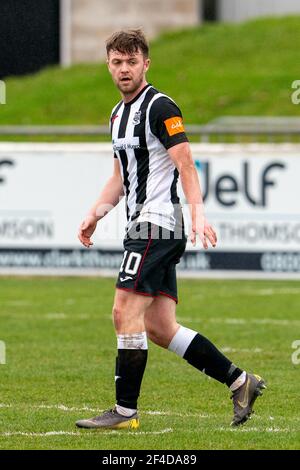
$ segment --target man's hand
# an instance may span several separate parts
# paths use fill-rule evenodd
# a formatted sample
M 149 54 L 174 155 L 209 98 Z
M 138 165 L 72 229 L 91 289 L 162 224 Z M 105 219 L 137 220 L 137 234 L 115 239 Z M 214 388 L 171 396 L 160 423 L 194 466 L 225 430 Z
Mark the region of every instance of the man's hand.
M 91 215 L 88 215 L 81 224 L 79 228 L 78 237 L 80 241 L 85 247 L 89 248 L 93 243 L 90 239 L 95 230 L 97 225 L 97 221 L 98 221 L 96 217 Z
M 196 244 L 196 239 L 197 235 L 198 235 L 202 243 L 204 249 L 208 249 L 208 245 L 207 240 L 210 242 L 213 247 L 215 247 L 217 242 L 217 236 L 211 225 L 205 220 L 207 219 L 201 217 L 198 223 L 193 224 L 192 229 L 190 236 L 191 243 L 195 246 Z

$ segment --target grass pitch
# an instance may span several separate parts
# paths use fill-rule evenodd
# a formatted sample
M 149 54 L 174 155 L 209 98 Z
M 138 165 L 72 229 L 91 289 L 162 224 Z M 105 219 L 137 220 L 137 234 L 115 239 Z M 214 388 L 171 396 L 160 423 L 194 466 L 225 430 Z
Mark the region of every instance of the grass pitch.
M 262 375 L 267 380 L 268 388 L 263 397 L 257 400 L 253 419 L 240 429 L 230 429 L 232 407 L 227 388 L 202 374 L 173 354 L 150 344 L 149 359 L 143 383 L 140 404 L 141 426 L 136 432 L 122 431 L 77 430 L 74 425 L 77 419 L 92 416 L 114 404 L 114 368 L 116 341 L 111 319 L 111 310 L 115 280 L 100 278 L 1 278 L 0 309 L 0 340 L 6 344 L 6 364 L 0 364 L 0 449 L 261 449 L 300 449 L 299 385 L 300 364 L 292 364 L 292 356 L 300 358 L 292 347 L 293 342 L 300 339 L 300 288 L 298 282 L 264 281 L 228 281 L 180 280 L 179 285 L 180 302 L 178 306 L 178 319 L 183 325 L 197 330 L 209 338 L 239 366 Z

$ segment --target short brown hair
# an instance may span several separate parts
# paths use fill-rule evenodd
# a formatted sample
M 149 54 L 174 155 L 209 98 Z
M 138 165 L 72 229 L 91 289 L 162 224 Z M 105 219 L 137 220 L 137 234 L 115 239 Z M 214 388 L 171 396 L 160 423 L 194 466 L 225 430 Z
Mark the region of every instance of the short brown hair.
M 140 49 L 144 56 L 144 57 L 148 58 L 149 52 L 149 47 L 147 41 L 143 32 L 141 29 L 131 29 L 129 30 L 124 30 L 116 32 L 111 36 L 110 36 L 106 42 L 106 47 L 107 55 L 109 55 L 109 52 L 113 50 L 120 51 L 118 52 L 123 53 L 131 54 L 136 53 Z

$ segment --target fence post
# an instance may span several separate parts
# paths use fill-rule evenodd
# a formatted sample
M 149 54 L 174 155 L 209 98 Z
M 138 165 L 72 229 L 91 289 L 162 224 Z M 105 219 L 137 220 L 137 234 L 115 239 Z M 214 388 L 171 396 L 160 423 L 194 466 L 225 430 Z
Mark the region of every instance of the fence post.
M 6 104 L 6 86 L 4 81 L 0 80 L 0 104 Z

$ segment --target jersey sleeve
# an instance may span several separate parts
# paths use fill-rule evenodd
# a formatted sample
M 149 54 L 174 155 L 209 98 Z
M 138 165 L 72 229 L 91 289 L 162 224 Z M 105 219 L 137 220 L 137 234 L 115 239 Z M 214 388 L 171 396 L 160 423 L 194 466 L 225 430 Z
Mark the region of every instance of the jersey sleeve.
M 163 96 L 154 101 L 151 107 L 149 115 L 149 119 L 151 132 L 159 139 L 166 149 L 168 149 L 177 144 L 188 141 L 183 124 L 182 114 L 179 108 L 172 100 L 167 97 Z

